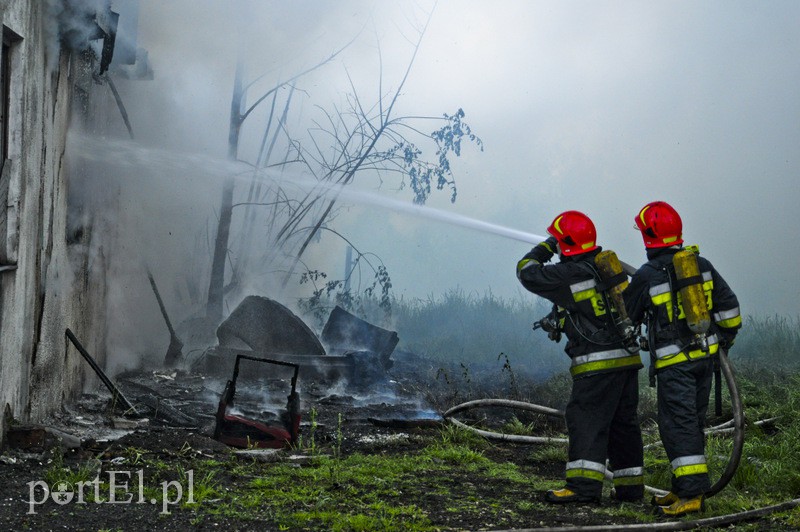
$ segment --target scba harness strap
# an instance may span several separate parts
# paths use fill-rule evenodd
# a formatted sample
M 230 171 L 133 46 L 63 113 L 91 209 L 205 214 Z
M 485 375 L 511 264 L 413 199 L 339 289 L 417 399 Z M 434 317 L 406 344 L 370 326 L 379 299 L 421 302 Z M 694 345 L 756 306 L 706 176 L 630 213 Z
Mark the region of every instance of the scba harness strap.
M 699 349 L 691 349 L 696 343 L 696 338 L 687 338 L 681 334 L 678 324 L 679 320 L 686 319 L 680 305 L 679 298 L 679 289 L 694 284 L 702 284 L 704 289 L 713 290 L 713 283 L 710 272 L 703 272 L 699 275 L 678 280 L 673 263 L 663 265 L 662 270 L 667 275 L 667 282 L 652 287 L 649 292 L 652 301 L 655 305 L 670 304 L 667 316 L 672 336 L 679 342 L 656 348 L 654 329 L 652 326 L 657 319 L 657 312 L 649 313 L 649 323 L 648 328 L 652 367 L 658 370 L 680 363 L 694 361 L 714 355 L 718 352 L 719 345 L 717 336 L 713 334 L 705 334 L 706 345 Z M 651 374 L 651 387 L 654 379 Z

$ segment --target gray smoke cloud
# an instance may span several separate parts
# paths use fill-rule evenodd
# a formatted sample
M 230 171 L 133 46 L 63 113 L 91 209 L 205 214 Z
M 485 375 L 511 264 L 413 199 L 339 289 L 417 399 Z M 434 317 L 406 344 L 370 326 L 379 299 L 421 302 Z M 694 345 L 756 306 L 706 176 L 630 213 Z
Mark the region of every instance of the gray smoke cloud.
M 469 145 L 452 164 L 460 195 L 453 205 L 446 194 L 432 196 L 429 206 L 519 231 L 541 235 L 556 213 L 569 209 L 583 210 L 596 221 L 601 246 L 615 249 L 622 259 L 636 266 L 646 257 L 632 220 L 641 206 L 654 199 L 671 202 L 683 216 L 686 242 L 698 244 L 739 295 L 745 315 L 800 314 L 800 287 L 793 270 L 800 248 L 793 216 L 800 197 L 796 182 L 800 167 L 800 99 L 800 35 L 795 30 L 800 4 L 788 1 L 771 2 L 768 10 L 749 2 L 596 2 L 440 0 L 396 108 L 398 115 L 437 116 L 464 108 L 465 118 L 486 145 L 483 154 Z M 163 265 L 165 276 L 201 278 L 204 291 L 221 179 L 210 160 L 225 160 L 231 93 L 238 49 L 244 53 L 249 103 L 268 89 L 311 66 L 355 37 L 355 41 L 335 60 L 298 81 L 285 127 L 299 137 L 324 119 L 319 110 L 344 109 L 353 89 L 370 105 L 397 87 L 411 56 L 414 30 L 434 3 L 356 1 L 235 2 L 179 1 L 140 3 L 137 45 L 147 50 L 155 76 L 152 81 L 118 80 L 144 159 L 140 171 L 117 172 L 117 176 L 138 192 L 122 212 L 137 254 Z M 424 298 L 458 287 L 469 293 L 528 298 L 514 278 L 514 264 L 530 247 L 514 240 L 379 207 L 381 202 L 362 199 L 339 213 L 332 225 L 359 247 L 380 257 L 389 270 L 397 295 Z M 345 243 L 328 233 L 308 249 L 307 264 L 339 277 L 344 268 Z M 243 125 L 240 159 L 253 163 L 267 122 L 269 105 L 262 105 Z M 411 201 L 388 176 L 381 187 L 376 179 L 359 179 L 355 185 L 366 194 Z M 185 288 L 170 288 L 165 298 L 173 308 L 198 310 Z M 144 287 L 139 307 L 149 305 L 154 331 L 160 326 L 157 308 Z M 195 162 L 165 165 L 147 151 L 175 153 L 175 160 Z M 112 120 L 103 136 L 125 138 L 125 126 Z M 269 286 L 254 282 L 247 289 L 270 297 Z M 276 107 L 281 110 L 288 91 L 282 90 Z

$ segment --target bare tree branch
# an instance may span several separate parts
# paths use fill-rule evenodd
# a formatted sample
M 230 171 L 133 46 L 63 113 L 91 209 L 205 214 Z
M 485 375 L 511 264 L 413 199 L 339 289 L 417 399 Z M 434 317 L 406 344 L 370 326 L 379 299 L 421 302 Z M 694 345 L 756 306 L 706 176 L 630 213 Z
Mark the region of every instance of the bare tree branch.
M 268 91 L 259 98 L 239 117 L 239 121 L 243 122 L 258 105 L 271 94 L 278 89 L 299 79 L 309 73 L 314 71 L 330 62 L 353 43 L 357 39 L 358 35 L 356 35 L 353 39 L 337 50 L 325 59 L 313 66 L 289 78 L 285 81 L 277 85 Z

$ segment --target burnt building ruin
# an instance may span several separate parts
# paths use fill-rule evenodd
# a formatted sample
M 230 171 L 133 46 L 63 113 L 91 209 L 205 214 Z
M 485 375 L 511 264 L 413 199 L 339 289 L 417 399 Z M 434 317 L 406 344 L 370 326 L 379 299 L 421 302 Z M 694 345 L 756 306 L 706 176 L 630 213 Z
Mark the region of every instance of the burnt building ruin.
M 101 357 L 105 351 L 106 288 L 104 263 L 113 252 L 113 243 L 99 238 L 104 221 L 93 216 L 91 207 L 92 197 L 78 190 L 92 184 L 75 180 L 83 170 L 67 161 L 68 130 L 90 131 L 111 118 L 121 121 L 107 74 L 114 57 L 118 28 L 135 26 L 135 20 L 123 20 L 110 1 L 49 1 L 9 0 L 0 4 L 3 43 L 0 61 L 0 225 L 0 403 L 6 414 L 0 418 L 0 434 L 5 432 L 6 417 L 34 421 L 54 411 L 65 400 L 79 391 L 88 369 L 79 356 L 69 355 L 64 330 L 71 329 L 87 341 L 87 347 Z M 129 10 L 137 4 L 134 0 L 115 3 Z M 76 209 L 69 209 L 70 204 L 80 203 Z
M 289 442 L 299 431 L 295 385 L 309 403 L 316 400 L 344 401 L 337 391 L 340 382 L 385 388 L 398 333 L 372 325 L 337 306 L 319 335 L 283 304 L 258 294 L 245 297 L 216 322 L 194 312 L 188 303 L 171 320 L 169 313 L 181 281 L 202 279 L 206 273 L 190 269 L 194 256 L 176 253 L 172 264 L 161 254 L 127 267 L 143 255 L 131 233 L 140 232 L 142 240 L 156 237 L 135 225 L 143 211 L 124 213 L 126 205 L 149 202 L 156 192 L 142 192 L 138 181 L 126 188 L 124 179 L 145 173 L 135 156 L 130 167 L 105 163 L 120 159 L 117 140 L 130 140 L 134 132 L 122 99 L 148 92 L 140 81 L 153 79 L 146 52 L 136 47 L 138 0 L 9 0 L 0 4 L 3 38 L 0 60 L 0 247 L 0 410 L 0 440 L 9 435 L 10 419 L 26 424 L 44 423 L 70 408 L 84 391 L 104 385 L 110 390 L 114 425 L 140 423 L 137 408 L 171 426 L 198 426 L 211 422 L 216 403 L 221 437 L 240 437 L 243 429 L 266 426 L 255 434 L 271 434 L 271 418 L 258 409 L 247 410 L 249 400 L 260 408 L 261 386 L 270 386 L 283 407 L 289 394 L 287 433 Z M 181 369 L 182 389 L 159 388 L 137 373 L 121 377 L 120 369 Z M 219 380 L 238 374 L 237 360 L 244 360 L 238 391 L 235 376 L 228 392 L 203 383 L 202 373 Z M 172 403 L 171 394 L 196 396 L 197 402 Z M 169 164 L 155 168 L 156 179 L 167 181 Z M 297 368 L 292 380 L 274 369 Z M 132 336 L 146 348 L 136 350 L 128 342 Z M 74 149 L 77 144 L 95 142 L 89 150 Z M 271 365 L 253 363 L 255 359 L 270 359 Z M 291 393 L 280 387 L 291 381 Z M 148 278 L 154 293 L 145 289 Z M 100 151 L 105 158 L 91 158 Z

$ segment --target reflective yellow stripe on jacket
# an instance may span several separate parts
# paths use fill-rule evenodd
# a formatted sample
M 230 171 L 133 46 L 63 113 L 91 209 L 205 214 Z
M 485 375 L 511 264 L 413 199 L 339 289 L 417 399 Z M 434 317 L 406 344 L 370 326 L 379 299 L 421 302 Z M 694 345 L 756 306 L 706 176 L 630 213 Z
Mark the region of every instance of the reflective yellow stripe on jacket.
M 666 304 L 666 309 L 669 321 L 673 321 L 672 294 L 671 287 L 669 281 L 658 285 L 652 286 L 649 290 L 649 294 L 652 302 L 655 306 Z M 706 295 L 709 311 L 712 307 L 711 292 L 713 289 L 713 280 L 711 272 L 702 272 L 703 283 L 702 286 L 703 290 Z M 678 302 L 679 311 L 682 317 L 683 311 L 681 307 L 681 301 L 680 294 L 678 294 Z
M 596 282 L 593 278 L 588 280 L 583 281 L 570 285 L 570 289 L 573 295 L 574 300 L 577 302 L 589 299 L 596 295 Z
M 582 375 L 588 372 L 593 372 L 606 370 L 623 368 L 629 366 L 637 366 L 641 364 L 641 360 L 639 354 L 632 354 L 628 351 L 624 349 L 616 349 L 612 350 L 592 353 L 585 355 L 573 357 L 570 370 L 572 376 Z
M 517 264 L 517 277 L 519 277 L 521 271 L 528 267 L 540 264 L 539 262 L 529 258 L 525 258 L 520 260 Z
M 682 351 L 680 346 L 673 344 L 662 347 L 655 351 L 656 360 L 655 365 L 656 369 L 659 369 L 690 360 L 694 360 L 716 354 L 719 348 L 718 339 L 716 335 L 707 336 L 708 347 L 708 351 L 703 351 L 700 349 L 696 349 L 688 351 Z
M 714 320 L 717 325 L 722 328 L 734 328 L 740 326 L 742 322 L 739 307 L 728 310 L 716 312 L 713 315 Z

